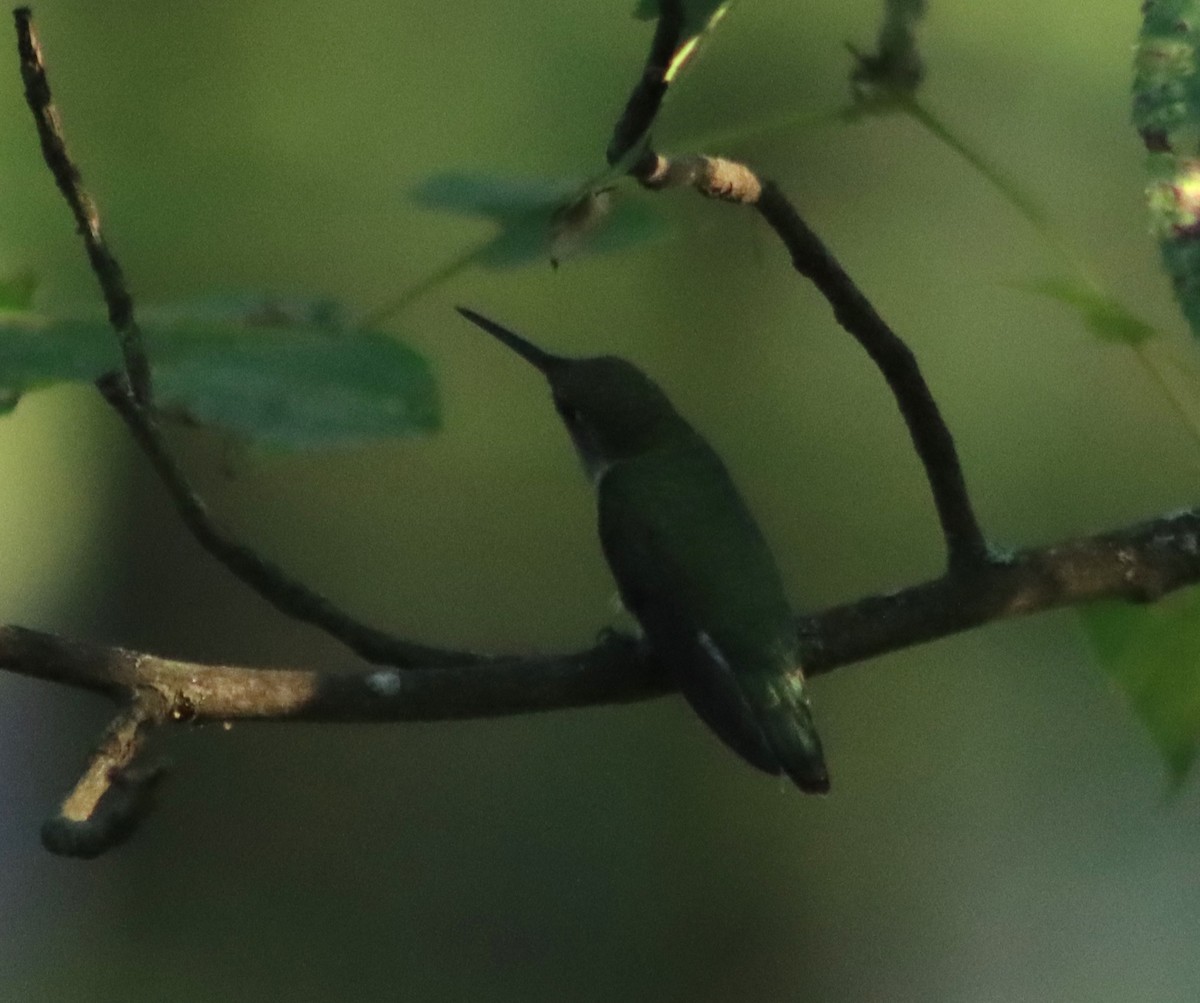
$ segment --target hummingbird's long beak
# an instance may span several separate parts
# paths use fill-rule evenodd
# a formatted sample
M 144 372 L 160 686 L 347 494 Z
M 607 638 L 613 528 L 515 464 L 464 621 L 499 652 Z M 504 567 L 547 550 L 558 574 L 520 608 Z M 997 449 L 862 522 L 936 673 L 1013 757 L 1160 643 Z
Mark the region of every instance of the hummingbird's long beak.
M 547 352 L 508 329 L 467 308 L 455 307 L 460 314 L 493 336 L 545 374 L 556 365 L 562 362 L 562 358 Z

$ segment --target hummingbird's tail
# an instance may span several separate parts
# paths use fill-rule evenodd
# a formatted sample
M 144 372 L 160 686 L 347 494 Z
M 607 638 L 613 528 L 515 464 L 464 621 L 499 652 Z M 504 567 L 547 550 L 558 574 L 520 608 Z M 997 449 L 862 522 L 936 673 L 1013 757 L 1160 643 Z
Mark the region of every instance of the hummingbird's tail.
M 806 793 L 828 793 L 830 783 L 821 743 L 799 673 L 795 673 L 795 678 L 787 677 L 779 688 L 781 699 L 761 712 L 759 718 L 761 726 L 782 770 Z
M 757 768 L 773 775 L 784 773 L 805 793 L 827 793 L 830 785 L 821 744 L 805 689 L 803 675 L 798 669 L 782 674 L 733 674 L 723 658 L 696 663 L 710 670 L 703 674 L 695 672 L 683 675 L 680 680 L 682 692 L 698 714 L 728 746 Z

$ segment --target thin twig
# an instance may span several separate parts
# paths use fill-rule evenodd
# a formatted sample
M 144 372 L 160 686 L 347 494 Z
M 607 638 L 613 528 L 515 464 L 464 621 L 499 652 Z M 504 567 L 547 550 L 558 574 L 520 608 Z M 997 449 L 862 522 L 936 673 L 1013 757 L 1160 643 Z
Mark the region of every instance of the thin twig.
M 53 101 L 40 46 L 29 7 L 20 7 L 14 10 L 21 73 L 25 88 L 25 98 L 35 120 L 44 158 L 75 219 L 78 231 L 82 237 L 91 267 L 101 287 L 111 325 L 118 336 L 129 390 L 140 407 L 148 409 L 151 399 L 151 380 L 149 366 L 134 312 L 133 304 L 119 263 L 106 244 L 96 203 L 83 187 L 81 173 L 69 155 L 58 111 Z
M 285 615 L 323 630 L 370 663 L 404 667 L 489 662 L 489 657 L 470 652 L 438 648 L 402 640 L 354 619 L 317 592 L 230 535 L 213 521 L 204 502 L 194 491 L 157 430 L 144 420 L 143 413 L 116 387 L 101 380 L 100 391 L 124 421 L 169 494 L 182 521 L 200 545 L 245 584 Z
M 607 162 L 613 166 L 629 153 L 647 133 L 657 115 L 668 88 L 666 74 L 672 58 L 682 41 L 685 19 L 685 13 L 682 0 L 660 0 L 660 13 L 642 76 L 636 84 L 616 125 L 606 153 Z
M 970 499 L 954 441 L 910 348 L 887 324 L 819 237 L 815 234 L 775 184 L 760 177 L 747 165 L 723 158 L 699 155 L 673 158 L 653 154 L 642 160 L 634 175 L 646 188 L 691 187 L 707 197 L 754 207 L 786 246 L 796 270 L 809 279 L 830 304 L 840 325 L 859 342 L 885 378 L 907 426 L 913 445 L 924 467 L 946 543 L 950 569 L 957 571 L 988 562 L 989 551 Z
M 987 561 L 988 548 L 969 496 L 954 441 L 911 350 L 883 319 L 834 256 L 773 182 L 765 181 L 755 207 L 785 245 L 798 272 L 810 279 L 832 307 L 837 320 L 860 344 L 884 376 L 902 414 L 914 446 L 925 470 L 947 547 L 950 567 L 956 570 Z
M 142 688 L 133 700 L 109 725 L 80 780 L 63 802 L 58 813 L 43 824 L 41 836 L 44 847 L 59 855 L 87 858 L 94 857 L 127 839 L 152 807 L 154 791 L 165 772 L 163 764 L 135 765 L 148 732 L 163 720 L 166 705 L 157 692 Z

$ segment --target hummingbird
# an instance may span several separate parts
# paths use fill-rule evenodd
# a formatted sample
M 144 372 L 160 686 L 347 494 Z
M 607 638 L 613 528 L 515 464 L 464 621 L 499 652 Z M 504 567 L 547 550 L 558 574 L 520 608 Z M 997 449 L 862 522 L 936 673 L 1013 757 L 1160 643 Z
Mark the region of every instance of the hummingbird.
M 800 665 L 796 628 L 778 568 L 759 528 L 716 452 L 677 411 L 661 388 L 630 362 L 613 356 L 576 358 L 554 355 L 474 311 L 459 306 L 458 311 L 535 367 L 547 379 L 556 409 L 596 490 L 600 544 L 625 607 L 637 620 L 650 651 L 670 674 L 696 713 L 724 743 L 752 765 L 770 774 L 786 773 L 804 792 L 825 793 L 829 780 Z

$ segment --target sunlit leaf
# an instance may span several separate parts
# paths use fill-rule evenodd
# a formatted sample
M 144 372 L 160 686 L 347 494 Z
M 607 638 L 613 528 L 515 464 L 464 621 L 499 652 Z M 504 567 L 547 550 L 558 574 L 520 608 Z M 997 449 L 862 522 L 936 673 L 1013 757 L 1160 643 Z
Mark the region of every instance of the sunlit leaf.
M 1188 589 L 1150 605 L 1104 602 L 1090 605 L 1079 612 L 1098 661 L 1122 690 L 1163 756 L 1173 781 L 1180 782 L 1192 766 L 1200 739 L 1200 589 Z
M 245 300 L 238 304 L 214 302 L 202 309 L 194 305 L 146 311 L 142 331 L 151 366 L 156 404 L 164 418 L 216 428 L 267 447 L 297 449 L 346 446 L 377 439 L 430 431 L 438 425 L 436 386 L 425 360 L 390 336 L 319 325 L 302 309 L 308 323 L 293 324 L 284 301 Z M 113 334 L 101 319 L 53 319 L 30 314 L 13 314 L 0 318 L 0 395 L 10 397 L 56 383 L 91 381 L 121 364 Z
M 1070 307 L 1076 311 L 1088 331 L 1101 340 L 1137 345 L 1159 333 L 1156 328 L 1132 314 L 1116 299 L 1078 279 L 1052 277 L 1011 284 L 1016 288 L 1047 297 Z
M 1194 336 L 1200 337 L 1200 160 L 1196 159 L 1200 136 L 1200 75 L 1195 72 L 1200 51 L 1200 0 L 1157 0 L 1142 4 L 1143 23 L 1136 52 L 1133 92 L 1133 118 L 1147 151 L 1147 204 L 1152 229 L 1158 238 L 1163 264 Z
M 15 273 L 0 276 L 0 310 L 7 311 L 23 311 L 31 309 L 34 295 L 38 284 L 37 278 L 31 270 L 23 270 Z
M 606 188 L 598 192 L 580 187 L 578 182 L 508 178 L 466 173 L 443 173 L 427 180 L 412 193 L 417 203 L 430 208 L 489 219 L 499 228 L 496 236 L 474 254 L 474 260 L 488 268 L 514 267 L 540 261 L 558 262 L 574 255 L 609 253 L 664 235 L 667 229 L 660 212 L 648 200 L 632 196 L 629 191 Z

